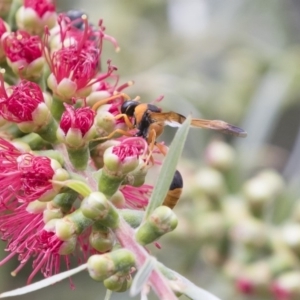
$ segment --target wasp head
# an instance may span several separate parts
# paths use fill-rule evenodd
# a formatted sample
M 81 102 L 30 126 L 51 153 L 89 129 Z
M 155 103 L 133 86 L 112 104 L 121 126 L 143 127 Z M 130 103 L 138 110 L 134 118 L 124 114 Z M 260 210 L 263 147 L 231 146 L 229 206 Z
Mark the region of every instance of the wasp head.
M 135 109 L 140 103 L 137 101 L 133 100 L 130 100 L 126 101 L 122 104 L 121 109 L 121 113 L 124 114 L 129 115 L 127 116 L 132 117 L 134 114 Z

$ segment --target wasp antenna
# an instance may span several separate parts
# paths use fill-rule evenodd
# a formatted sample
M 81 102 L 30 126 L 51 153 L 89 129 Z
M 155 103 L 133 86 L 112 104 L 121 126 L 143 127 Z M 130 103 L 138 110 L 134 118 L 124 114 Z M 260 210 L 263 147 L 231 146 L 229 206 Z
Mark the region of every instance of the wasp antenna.
M 164 97 L 164 95 L 160 95 L 159 97 L 155 99 L 152 103 L 157 103 L 162 101 Z
M 92 110 L 96 111 L 99 107 L 107 103 L 107 102 L 117 98 L 122 97 L 126 99 L 126 100 L 130 100 L 130 98 L 127 94 L 123 93 L 120 93 L 116 94 L 112 96 L 98 101 L 92 106 Z
M 136 96 L 133 100 L 132 98 L 132 101 L 140 101 L 141 97 L 140 96 Z
M 135 82 L 131 80 L 127 82 L 118 87 L 115 93 L 120 92 L 124 89 L 133 85 L 134 83 Z

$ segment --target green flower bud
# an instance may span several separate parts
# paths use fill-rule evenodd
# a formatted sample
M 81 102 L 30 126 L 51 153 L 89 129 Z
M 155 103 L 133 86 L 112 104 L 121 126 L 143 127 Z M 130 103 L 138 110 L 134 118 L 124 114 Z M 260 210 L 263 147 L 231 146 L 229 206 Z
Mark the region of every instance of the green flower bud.
M 50 232 L 54 232 L 55 234 L 55 239 L 56 239 L 63 242 L 59 249 L 58 254 L 63 255 L 67 255 L 74 252 L 74 251 L 76 247 L 77 239 L 77 235 L 73 234 L 74 235 L 70 235 L 64 240 L 57 236 L 55 232 L 56 226 L 59 219 L 51 219 L 50 221 L 45 224 L 44 229 L 45 231 Z
M 124 276 L 124 274 L 120 274 L 116 273 L 118 274 L 113 275 L 106 279 L 105 279 L 103 283 L 106 288 L 112 291 L 117 292 L 124 292 L 128 290 L 131 286 L 132 282 L 132 278 L 130 274 Z
M 44 223 L 46 223 L 50 221 L 52 219 L 59 219 L 63 217 L 63 215 L 62 211 L 58 208 L 54 208 L 50 205 L 48 204 L 52 202 L 45 202 L 47 203 L 47 207 L 43 212 L 43 219 Z
M 119 212 L 125 220 L 131 227 L 136 228 L 141 225 L 144 215 L 144 211 L 135 210 L 129 209 L 120 209 Z
M 194 194 L 199 192 L 214 200 L 219 200 L 224 194 L 226 189 L 224 179 L 221 173 L 214 169 L 210 168 L 202 168 L 197 174 L 196 172 L 195 179 Z
M 52 146 L 37 134 L 32 132 L 16 139 L 14 140 L 16 141 L 25 143 L 31 148 L 29 149 L 35 150 L 35 152 L 37 155 L 48 156 L 47 154 L 45 155 L 41 154 L 41 152 L 37 150 L 44 149 L 46 149 Z M 62 164 L 64 163 L 58 159 L 57 159 L 60 154 L 54 150 L 44 150 L 46 154 L 47 152 L 45 151 L 52 151 L 52 153 L 54 152 L 58 154 L 56 157 L 50 156 L 52 158 L 56 159 Z
M 108 92 L 104 90 L 105 91 L 92 91 L 86 99 L 87 103 L 88 106 L 91 107 L 96 103 L 111 96 L 112 95 Z
M 100 169 L 104 167 L 103 157 L 105 150 L 109 148 L 109 147 L 116 146 L 120 144 L 120 142 L 113 139 L 111 139 L 97 145 L 92 149 L 91 156 L 97 168 Z M 91 143 L 90 146 L 91 148 Z
M 27 205 L 26 211 L 30 213 L 36 214 L 41 213 L 46 209 L 47 205 L 47 203 L 45 202 L 43 202 L 36 200 L 31 202 Z
M 92 247 L 101 253 L 103 253 L 112 250 L 113 247 L 115 243 L 115 238 L 111 231 L 107 228 L 103 227 L 100 229 L 93 225 L 93 229 L 89 237 L 89 242 Z
M 110 172 L 104 168 L 103 168 L 98 181 L 98 189 L 108 198 L 112 197 L 118 190 L 121 184 L 125 177 L 125 175 L 118 174 L 118 173 L 115 175 Z
M 63 99 L 70 99 L 75 95 L 77 88 L 77 84 L 70 79 L 68 78 L 63 78 L 57 85 L 57 82 L 53 74 L 50 74 L 47 81 L 48 85 L 53 92 L 54 93 Z
M 65 241 L 64 241 L 59 250 L 59 254 L 62 255 L 67 255 L 73 253 L 75 251 L 77 240 L 77 236 L 72 236 L 71 238 Z
M 209 242 L 217 242 L 223 240 L 226 234 L 227 228 L 227 223 L 225 218 L 223 214 L 219 212 L 208 212 L 200 218 L 198 218 L 195 224 L 194 224 L 198 234 L 197 235 L 202 241 Z
M 281 230 L 281 236 L 285 245 L 295 253 L 300 256 L 300 224 L 292 223 L 290 224 L 286 224 Z
M 89 273 L 92 278 L 97 281 L 102 281 L 118 272 L 127 273 L 131 270 L 131 268 L 135 266 L 135 258 L 133 254 L 129 250 L 125 249 L 120 249 L 105 254 L 99 255 L 92 255 L 88 260 L 87 264 Z
M 137 168 L 131 172 L 127 174 L 122 184 L 124 185 L 127 184 L 133 186 L 138 187 L 144 184 L 145 183 L 145 179 L 149 169 L 149 166 L 145 164 L 142 158 L 139 159 L 139 164 Z
M 233 166 L 235 161 L 235 152 L 233 148 L 228 144 L 224 142 L 219 140 L 214 140 L 216 141 L 211 142 L 207 148 L 206 149 L 205 154 L 205 158 L 208 165 L 221 171 L 222 172 L 230 170 Z
M 58 208 L 64 213 L 69 213 L 74 203 L 78 196 L 79 195 L 75 192 L 73 191 L 69 191 L 65 193 L 61 193 L 55 196 L 55 197 L 51 203 L 52 207 L 54 208 Z
M 153 242 L 163 235 L 173 230 L 177 227 L 178 220 L 173 210 L 166 206 L 161 206 L 156 208 L 150 216 L 138 229 L 136 233 L 136 240 L 142 245 L 146 245 Z
M 105 168 L 111 172 L 115 173 L 119 173 L 123 175 L 125 175 L 130 172 L 134 170 L 138 165 L 139 164 L 138 153 L 134 153 L 135 148 L 134 150 L 133 148 L 133 153 L 130 152 L 129 146 L 125 146 L 121 145 L 108 148 L 104 153 L 103 159 L 104 161 Z
M 50 111 L 46 104 L 43 102 L 38 104 L 37 108 L 32 112 L 32 121 L 26 121 L 18 123 L 18 126 L 21 131 L 25 133 L 29 133 L 34 132 L 38 134 L 45 140 L 50 143 L 56 143 L 57 141 L 56 133 L 57 129 L 57 124 L 53 117 L 52 116 Z
M 80 209 L 77 209 L 77 210 L 61 219 L 58 219 L 55 224 L 55 232 L 58 237 L 62 240 L 65 241 L 69 239 L 74 235 L 78 235 L 80 234 L 86 229 L 93 224 L 93 220 L 89 219 L 90 218 L 85 217 Z
M 50 201 L 58 194 L 61 189 L 62 188 L 60 184 L 55 183 L 54 181 L 64 181 L 68 179 L 69 178 L 69 174 L 68 173 L 65 169 L 61 168 L 61 166 L 56 160 L 52 159 L 51 160 L 51 166 L 54 171 L 54 174 L 52 178 L 53 182 L 52 183 L 52 189 L 50 189 L 40 196 L 39 201 L 46 202 Z
M 115 207 L 120 208 L 124 208 L 126 203 L 125 198 L 122 192 L 121 191 L 117 191 L 117 192 L 113 194 L 109 200 L 110 200 L 110 201 Z
M 93 192 L 81 202 L 81 211 L 86 217 L 96 221 L 96 220 L 100 222 L 105 226 L 113 228 L 117 227 L 119 223 L 119 218 L 118 213 L 116 210 L 106 198 L 104 194 L 100 192 Z
M 111 105 L 104 105 L 97 110 L 96 120 L 96 124 L 98 128 L 101 128 L 102 134 L 100 131 L 100 136 L 106 136 L 115 130 L 116 120 L 114 115 L 108 111 L 103 110 L 110 106 Z
M 265 171 L 260 173 L 255 177 L 247 181 L 244 186 L 243 189 L 244 196 L 246 197 L 247 203 L 251 211 L 256 217 L 260 217 L 264 215 L 265 210 L 267 206 L 274 202 L 274 201 L 283 190 L 284 184 L 282 177 L 274 171 L 270 170 Z
M 268 258 L 268 262 L 273 276 L 274 277 L 285 272 L 294 270 L 294 266 L 298 264 L 297 257 L 294 255 L 289 251 L 278 251 Z
M 242 245 L 250 249 L 255 249 L 256 251 L 260 249 L 268 249 L 270 245 L 269 231 L 265 223 L 262 222 L 253 218 L 249 217 L 237 223 L 231 228 L 230 232 L 230 236 L 231 240 L 240 245 Z

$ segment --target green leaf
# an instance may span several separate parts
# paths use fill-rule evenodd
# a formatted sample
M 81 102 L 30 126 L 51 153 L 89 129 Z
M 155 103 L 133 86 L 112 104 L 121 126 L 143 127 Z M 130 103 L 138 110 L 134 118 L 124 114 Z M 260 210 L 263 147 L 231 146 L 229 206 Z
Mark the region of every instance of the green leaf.
M 194 300 L 221 300 L 221 299 L 217 297 L 203 289 L 197 286 L 186 278 L 173 270 L 170 269 L 165 266 L 161 263 L 157 263 L 157 267 L 167 279 L 168 279 L 172 289 L 173 290 L 180 293 L 185 295 L 191 299 Z
M 138 271 L 133 280 L 130 290 L 130 295 L 133 297 L 137 295 L 141 292 L 143 288 L 147 283 L 152 271 L 155 267 L 156 263 L 157 262 L 155 258 L 151 256 L 150 255 L 142 266 Z
M 53 180 L 52 183 L 56 183 L 55 184 L 60 186 L 67 187 L 75 191 L 85 197 L 89 196 L 92 191 L 89 186 L 85 183 L 81 181 L 72 179 L 68 180 L 62 181 L 57 181 Z
M 42 280 L 38 282 L 28 285 L 24 287 L 20 288 L 7 292 L 2 293 L 0 294 L 0 298 L 3 298 L 17 296 L 29 293 L 38 290 L 56 283 L 80 272 L 86 269 L 88 264 L 84 264 L 80 266 L 71 270 L 66 271 L 50 277 Z
M 149 217 L 150 214 L 159 206 L 161 206 L 167 194 L 175 173 L 178 161 L 181 155 L 190 126 L 191 122 L 191 117 L 189 116 L 177 132 L 172 142 L 167 155 L 164 161 L 158 178 L 153 191 L 148 205 L 145 214 L 145 218 Z
M 112 291 L 111 290 L 107 290 L 106 293 L 104 300 L 110 300 L 112 296 Z

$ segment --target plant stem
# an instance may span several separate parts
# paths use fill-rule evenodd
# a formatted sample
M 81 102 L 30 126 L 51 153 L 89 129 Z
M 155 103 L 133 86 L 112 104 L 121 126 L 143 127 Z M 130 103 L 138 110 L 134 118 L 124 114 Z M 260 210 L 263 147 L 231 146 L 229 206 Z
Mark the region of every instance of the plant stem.
M 145 262 L 149 255 L 145 248 L 137 243 L 135 239 L 135 231 L 130 226 L 123 218 L 119 212 L 120 223 L 118 228 L 113 230 L 120 244 L 125 248 L 133 252 L 135 255 L 138 268 L 140 268 Z M 154 269 L 151 274 L 149 278 L 149 283 L 160 300 L 178 300 L 171 288 L 168 281 L 158 269 Z M 59 151 L 63 155 L 65 159 L 65 168 L 70 172 L 74 172 L 84 177 L 87 181 L 90 187 L 93 191 L 97 191 L 97 184 L 92 176 L 92 172 L 97 170 L 78 171 L 74 169 L 68 158 L 67 152 L 65 147 L 62 143 L 58 145 L 55 145 L 55 149 Z
M 131 251 L 135 254 L 138 267 L 140 267 L 144 264 L 146 260 L 149 255 L 145 248 L 140 245 L 136 242 L 134 237 L 135 233 L 133 229 L 126 223 L 122 217 L 120 217 L 120 224 L 119 228 L 114 230 L 115 233 L 118 240 L 122 246 Z M 177 300 L 177 298 L 173 292 L 166 278 L 162 274 L 159 270 L 154 269 L 150 275 L 149 282 L 154 291 L 159 298 L 160 299 Z

